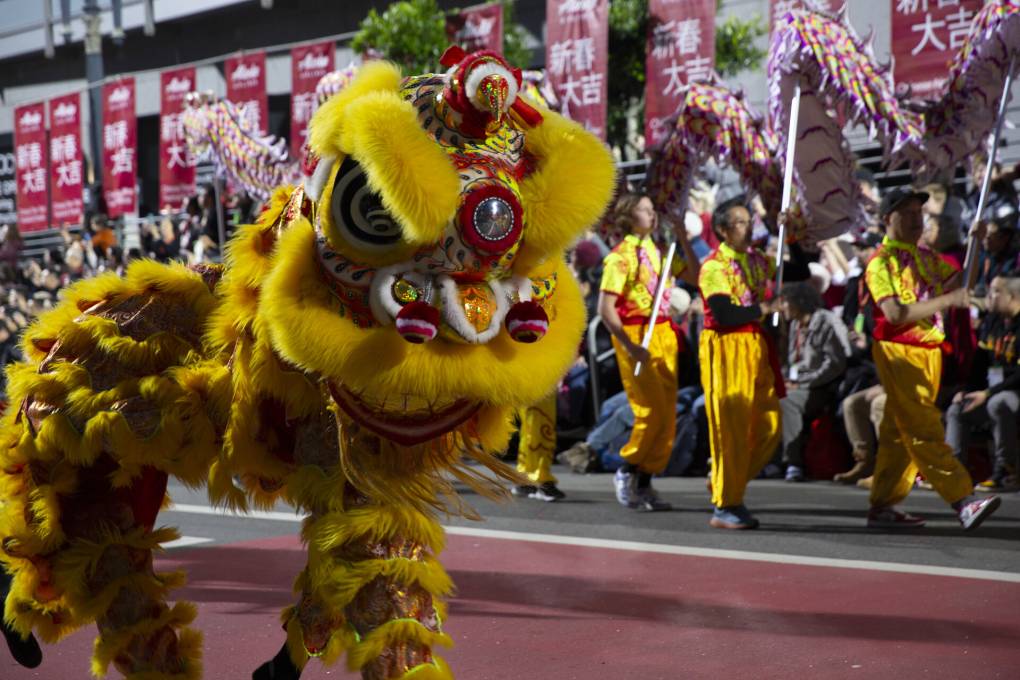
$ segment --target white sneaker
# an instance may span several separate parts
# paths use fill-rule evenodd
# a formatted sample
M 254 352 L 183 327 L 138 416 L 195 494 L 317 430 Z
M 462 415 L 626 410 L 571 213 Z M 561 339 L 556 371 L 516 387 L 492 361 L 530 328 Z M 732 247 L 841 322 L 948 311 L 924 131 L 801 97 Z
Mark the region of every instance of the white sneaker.
M 672 506 L 669 502 L 663 501 L 652 487 L 649 486 L 643 489 L 639 488 L 635 489 L 636 508 L 647 512 L 668 511 L 672 510 Z
M 972 501 L 964 505 L 959 511 L 958 516 L 962 526 L 965 531 L 972 530 L 976 528 L 1000 506 L 1002 500 L 997 496 L 991 496 L 986 498 Z
M 637 478 L 636 474 L 624 472 L 622 469 L 618 469 L 614 476 L 614 484 L 617 501 L 625 507 L 632 508 L 637 507 L 639 500 L 636 493 L 636 484 Z

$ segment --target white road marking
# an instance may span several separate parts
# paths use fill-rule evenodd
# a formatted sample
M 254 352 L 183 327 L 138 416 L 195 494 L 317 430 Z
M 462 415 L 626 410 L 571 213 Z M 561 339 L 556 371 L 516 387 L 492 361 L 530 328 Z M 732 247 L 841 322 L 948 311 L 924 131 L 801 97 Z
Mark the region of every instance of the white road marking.
M 640 542 L 475 528 L 471 527 L 445 526 L 447 534 L 501 540 L 521 541 L 640 552 L 809 566 L 866 570 L 953 577 L 1020 583 L 1020 573 L 914 564 L 806 556 L 681 546 Z M 254 510 L 244 514 L 204 505 L 172 504 L 166 511 L 173 512 L 292 522 L 301 522 L 305 517 L 294 513 Z
M 179 548 L 212 542 L 212 538 L 189 536 L 181 536 L 180 538 L 160 544 L 162 548 L 167 549 Z

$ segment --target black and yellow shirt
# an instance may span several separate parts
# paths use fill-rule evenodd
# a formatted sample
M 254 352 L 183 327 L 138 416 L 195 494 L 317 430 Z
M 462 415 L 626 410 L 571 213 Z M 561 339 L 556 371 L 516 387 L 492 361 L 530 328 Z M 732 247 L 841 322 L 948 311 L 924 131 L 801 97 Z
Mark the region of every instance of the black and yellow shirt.
M 982 322 L 978 330 L 979 347 L 972 373 L 974 379 L 971 388 L 986 388 L 990 395 L 1006 390 L 1020 391 L 1020 328 L 1020 316 L 1010 318 L 990 312 Z M 992 374 L 996 376 L 995 380 L 989 379 Z

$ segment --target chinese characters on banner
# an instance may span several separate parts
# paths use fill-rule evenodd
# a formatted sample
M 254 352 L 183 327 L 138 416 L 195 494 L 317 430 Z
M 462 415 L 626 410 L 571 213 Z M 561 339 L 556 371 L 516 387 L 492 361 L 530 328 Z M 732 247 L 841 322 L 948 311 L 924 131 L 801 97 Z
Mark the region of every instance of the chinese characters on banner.
M 446 31 L 451 43 L 458 44 L 467 52 L 482 50 L 488 50 L 503 54 L 503 9 L 500 3 L 489 4 L 472 7 L 447 15 Z M 528 64 L 513 64 L 524 69 Z
M 303 149 L 307 134 L 307 125 L 317 106 L 316 86 L 320 78 L 334 69 L 335 46 L 332 41 L 294 48 L 291 53 L 292 69 L 291 118 L 291 150 L 295 157 L 304 158 Z
M 17 179 L 15 159 L 15 155 L 8 147 L 0 152 L 0 225 L 17 223 L 16 205 L 15 201 L 17 190 Z
M 225 66 L 225 75 L 228 100 L 243 108 L 244 116 L 254 129 L 265 135 L 268 130 L 268 103 L 266 85 L 266 60 L 264 51 L 227 58 Z
M 905 85 L 910 87 L 914 97 L 932 99 L 937 98 L 941 93 L 945 84 L 949 63 L 958 51 L 969 33 L 972 20 L 982 6 L 982 0 L 892 0 L 892 52 L 894 59 L 894 78 L 898 89 Z
M 809 10 L 834 15 L 842 6 L 844 0 L 770 0 L 769 26 L 770 36 L 777 22 L 789 12 L 801 10 Z
M 16 172 L 17 176 L 17 212 L 19 229 L 22 233 L 45 229 L 49 226 L 48 210 L 47 169 L 48 152 L 45 119 L 45 104 L 39 103 L 16 108 L 14 113 L 15 117 L 14 135 Z
M 583 125 L 591 132 L 604 140 L 606 136 L 608 77 L 608 0 L 547 0 L 546 72 L 550 82 L 561 102 L 563 114 Z
M 708 79 L 714 65 L 715 41 L 715 0 L 649 0 L 649 30 L 646 50 L 646 79 L 645 146 L 650 148 L 662 142 L 669 133 L 668 120 L 682 103 L 682 88 L 689 82 Z
M 103 185 L 108 214 L 112 218 L 136 211 L 137 143 L 137 124 L 135 112 L 135 82 L 132 77 L 104 85 L 102 94 L 103 108 L 103 132 L 102 136 L 103 158 Z
M 161 72 L 160 157 L 160 194 L 159 201 L 161 207 L 179 208 L 184 200 L 195 193 L 195 165 L 188 152 L 180 114 L 184 107 L 186 95 L 196 89 L 195 67 Z
M 50 100 L 50 134 L 49 145 L 51 218 L 54 225 L 61 226 L 81 223 L 83 216 L 83 157 L 81 145 L 81 126 L 80 95 L 77 93 Z

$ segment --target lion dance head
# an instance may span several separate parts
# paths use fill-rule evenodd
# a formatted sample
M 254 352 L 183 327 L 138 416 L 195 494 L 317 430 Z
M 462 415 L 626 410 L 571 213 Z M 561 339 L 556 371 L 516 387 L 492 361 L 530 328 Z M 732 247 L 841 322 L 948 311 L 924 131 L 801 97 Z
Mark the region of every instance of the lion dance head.
M 311 120 L 302 213 L 308 227 L 281 234 L 277 265 L 262 290 L 276 349 L 285 360 L 324 379 L 341 418 L 395 446 L 417 447 L 457 431 L 491 451 L 505 445 L 512 411 L 548 395 L 574 358 L 586 319 L 578 288 L 565 262 L 565 248 L 601 215 L 614 187 L 614 165 L 606 147 L 576 124 L 550 111 L 540 111 L 521 96 L 521 73 L 496 53 L 449 49 L 443 58 L 446 73 L 403 78 L 393 64 L 375 61 L 363 67 L 353 83 L 323 104 Z

